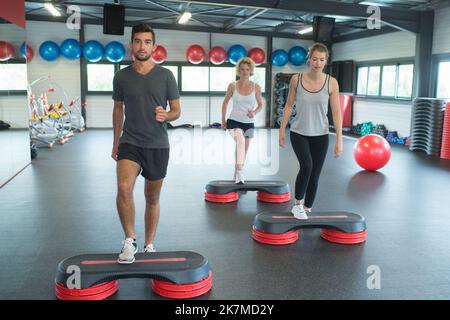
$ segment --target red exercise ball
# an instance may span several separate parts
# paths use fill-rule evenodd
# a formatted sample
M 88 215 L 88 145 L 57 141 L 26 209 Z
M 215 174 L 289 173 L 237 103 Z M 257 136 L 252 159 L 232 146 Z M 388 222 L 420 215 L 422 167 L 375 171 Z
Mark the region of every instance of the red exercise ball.
M 248 53 L 248 57 L 249 57 L 254 61 L 256 65 L 258 65 L 262 64 L 265 60 L 266 56 L 264 50 L 263 50 L 260 48 L 252 48 Z
M 26 62 L 29 63 L 33 59 L 34 55 L 34 50 L 27 44 L 25 44 L 25 48 L 21 47 L 22 55 L 23 56 L 25 50 L 25 54 Z M 22 46 L 24 46 L 23 43 Z
M 227 57 L 227 52 L 223 47 L 217 46 L 213 46 L 209 52 L 209 59 L 213 64 L 218 65 L 219 65 L 226 61 Z
M 159 64 L 165 62 L 167 58 L 167 53 L 166 49 L 162 46 L 158 44 L 155 50 L 152 55 L 152 59 L 155 63 Z
M 186 52 L 186 57 L 189 62 L 193 64 L 197 64 L 202 63 L 205 57 L 205 52 L 203 48 L 199 45 L 193 45 L 189 47 Z
M 14 57 L 14 47 L 9 43 L 4 41 L 0 41 L 0 61 L 7 61 L 12 58 Z
M 374 134 L 369 134 L 360 138 L 359 138 L 355 144 L 353 152 L 355 160 L 361 167 L 369 171 L 375 171 L 381 168 L 386 165 L 390 158 L 391 154 L 391 149 L 389 144 L 382 136 Z

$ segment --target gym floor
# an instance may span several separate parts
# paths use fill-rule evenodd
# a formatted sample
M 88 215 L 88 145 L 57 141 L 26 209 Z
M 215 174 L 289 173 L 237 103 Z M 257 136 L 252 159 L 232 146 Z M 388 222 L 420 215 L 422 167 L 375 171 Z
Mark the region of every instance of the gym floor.
M 171 160 L 161 196 L 161 214 L 155 245 L 158 251 L 195 251 L 207 257 L 213 270 L 213 289 L 197 299 L 447 299 L 450 295 L 450 237 L 450 162 L 409 150 L 403 146 L 392 146 L 392 157 L 386 167 L 377 172 L 363 172 L 353 160 L 352 150 L 355 139 L 344 137 L 344 155 L 338 159 L 332 157 L 335 137 L 331 135 L 329 151 L 322 173 L 314 211 L 346 210 L 366 217 L 368 240 L 362 245 L 336 245 L 321 239 L 319 229 L 304 230 L 295 244 L 284 246 L 263 245 L 251 239 L 252 221 L 257 213 L 264 211 L 289 211 L 293 203 L 267 204 L 256 201 L 256 191 L 240 195 L 239 202 L 228 204 L 207 203 L 204 199 L 204 186 L 211 180 L 230 180 L 233 172 L 233 164 L 189 164 L 180 162 L 181 154 L 172 148 Z M 112 142 L 112 130 L 91 130 L 76 135 L 65 146 L 56 146 L 52 149 L 39 149 L 38 157 L 19 175 L 1 189 L 0 245 L 0 299 L 54 299 L 54 277 L 58 262 L 67 257 L 85 253 L 108 253 L 120 251 L 123 235 L 115 205 L 116 186 L 115 163 L 110 157 Z M 260 164 L 248 164 L 244 170 L 246 180 L 285 180 L 293 190 L 298 164 L 288 140 L 286 148 L 279 151 L 279 170 L 275 175 L 263 176 Z M 109 299 L 163 299 L 152 292 L 148 279 L 120 279 L 120 290 Z M 136 223 L 139 247 L 143 245 L 144 223 L 143 177 L 139 177 L 135 187 Z M 367 286 L 369 266 L 379 266 L 381 273 L 381 288 L 370 290 Z M 251 151 L 256 152 L 257 143 L 265 144 L 265 133 L 275 135 L 275 130 L 259 129 Z M 217 129 L 216 138 L 206 144 L 220 146 L 226 133 Z M 192 149 L 207 143 L 189 130 L 184 129 L 193 137 Z

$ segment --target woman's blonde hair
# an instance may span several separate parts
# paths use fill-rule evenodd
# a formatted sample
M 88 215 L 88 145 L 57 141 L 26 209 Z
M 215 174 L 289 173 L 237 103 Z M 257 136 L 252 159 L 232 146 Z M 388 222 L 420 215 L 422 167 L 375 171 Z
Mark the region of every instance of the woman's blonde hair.
M 252 77 L 253 73 L 254 75 L 255 63 L 251 58 L 247 57 L 242 57 L 244 58 L 239 59 L 236 65 L 236 74 L 239 75 L 240 68 L 242 64 L 247 64 L 250 68 L 250 73 Z
M 308 49 L 308 53 L 307 60 L 309 60 L 314 52 L 316 51 L 327 54 L 326 55 L 326 59 L 328 60 L 329 56 L 329 51 L 328 49 L 324 44 L 320 43 L 315 43 Z

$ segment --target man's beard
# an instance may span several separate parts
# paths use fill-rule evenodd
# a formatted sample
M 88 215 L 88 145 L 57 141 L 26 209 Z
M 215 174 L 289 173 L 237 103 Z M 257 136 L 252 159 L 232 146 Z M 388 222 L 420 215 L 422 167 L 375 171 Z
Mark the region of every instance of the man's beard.
M 139 57 L 138 54 L 135 54 L 134 56 L 136 60 L 143 62 L 147 61 L 151 58 L 151 54 L 148 55 L 143 57 Z

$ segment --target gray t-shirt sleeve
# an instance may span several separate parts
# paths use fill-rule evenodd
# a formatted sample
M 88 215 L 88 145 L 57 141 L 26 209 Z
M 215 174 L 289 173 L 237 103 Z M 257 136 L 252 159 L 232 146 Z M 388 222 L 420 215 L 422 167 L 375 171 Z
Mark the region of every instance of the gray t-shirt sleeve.
M 118 74 L 116 73 L 113 79 L 113 90 L 112 99 L 115 101 L 124 101 L 124 98 L 123 89 L 119 80 Z
M 167 81 L 167 98 L 168 100 L 172 100 L 179 99 L 180 97 L 177 84 L 175 78 L 171 71 L 168 72 Z

